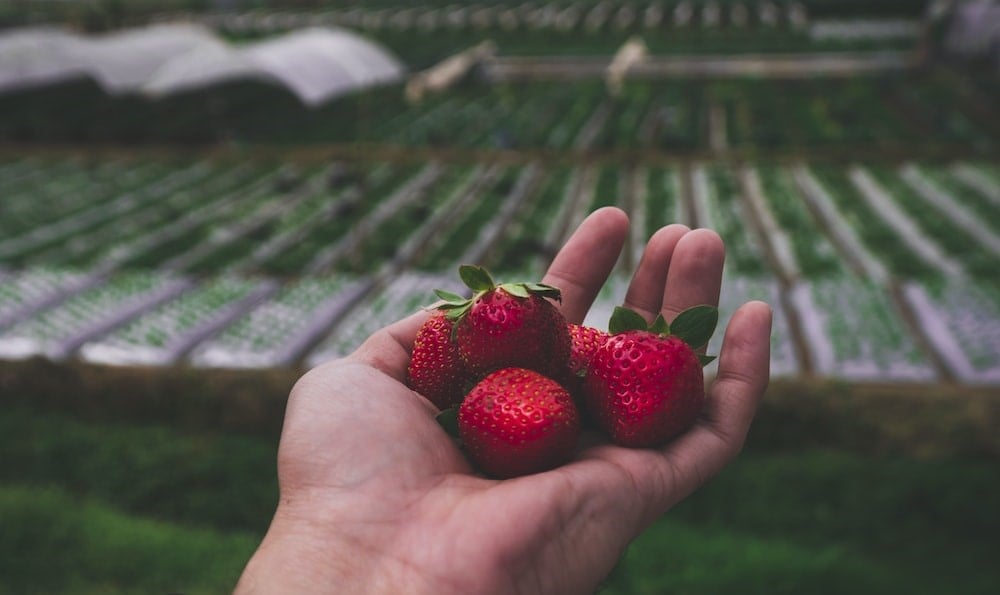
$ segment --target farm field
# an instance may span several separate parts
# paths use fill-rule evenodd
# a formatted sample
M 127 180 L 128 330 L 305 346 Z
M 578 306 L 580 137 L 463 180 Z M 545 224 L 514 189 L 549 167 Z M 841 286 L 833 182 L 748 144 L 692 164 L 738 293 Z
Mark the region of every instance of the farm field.
M 372 332 L 435 301 L 434 288 L 462 293 L 458 264 L 484 264 L 499 281 L 538 280 L 575 227 L 593 210 L 612 205 L 627 211 L 631 225 L 622 255 L 584 322 L 606 328 L 651 235 L 671 222 L 716 230 L 726 243 L 719 326 L 706 351 L 719 354 L 725 326 L 742 302 L 762 299 L 773 308 L 770 381 L 739 459 L 639 535 L 596 591 L 605 594 L 993 594 L 1000 580 L 995 559 L 1000 480 L 1000 132 L 997 57 L 962 53 L 997 45 L 966 30 L 955 36 L 963 3 L 916 0 L 605 0 L 457 1 L 189 0 L 81 2 L 0 1 L 0 487 L 0 593 L 216 593 L 229 591 L 263 536 L 279 496 L 275 463 L 288 394 L 305 371 L 356 349 Z M 366 59 L 383 49 L 402 75 L 313 104 L 305 88 L 371 79 L 378 70 Z M 160 95 L 154 80 L 203 50 L 185 69 L 205 68 L 209 79 Z M 375 45 L 341 43 L 341 26 Z M 456 77 L 439 90 L 429 83 L 440 75 Z
M 776 377 L 814 376 L 868 381 L 959 382 L 974 385 L 1000 383 L 1000 346 L 991 330 L 1000 325 L 1000 285 L 990 272 L 1000 265 L 992 223 L 997 217 L 995 164 L 986 161 L 872 166 L 820 164 L 685 162 L 622 168 L 613 164 L 569 166 L 532 162 L 511 166 L 365 161 L 309 162 L 135 159 L 127 161 L 28 157 L 3 161 L 6 234 L 0 245 L 5 290 L 0 293 L 0 356 L 13 360 L 34 356 L 122 365 L 187 363 L 202 367 L 307 367 L 350 351 L 366 334 L 435 300 L 432 289 L 454 287 L 458 263 L 483 263 L 502 277 L 539 276 L 562 238 L 588 213 L 607 204 L 627 209 L 635 227 L 620 272 L 601 293 L 588 322 L 603 327 L 613 306 L 623 298 L 627 276 L 648 233 L 673 221 L 717 230 L 728 245 L 722 318 L 747 299 L 764 299 L 776 309 L 772 374 Z M 56 198 L 52 208 L 37 209 L 39 194 Z M 71 196 L 59 191 L 72 183 L 79 190 Z

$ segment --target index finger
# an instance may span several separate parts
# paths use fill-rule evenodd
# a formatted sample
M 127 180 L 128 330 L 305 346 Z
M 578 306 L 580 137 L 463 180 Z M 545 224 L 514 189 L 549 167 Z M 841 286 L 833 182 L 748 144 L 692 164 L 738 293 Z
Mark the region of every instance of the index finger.
M 542 282 L 558 288 L 563 292 L 561 310 L 568 322 L 580 324 L 616 263 L 628 232 L 628 218 L 624 212 L 614 207 L 605 207 L 592 212 L 579 226 L 553 260 Z

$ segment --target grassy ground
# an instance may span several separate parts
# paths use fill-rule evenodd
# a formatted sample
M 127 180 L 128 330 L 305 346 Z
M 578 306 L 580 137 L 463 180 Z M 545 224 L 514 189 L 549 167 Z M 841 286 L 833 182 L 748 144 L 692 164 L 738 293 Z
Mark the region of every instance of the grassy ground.
M 604 593 L 963 593 L 992 593 L 1000 580 L 995 558 L 996 535 L 1000 532 L 1000 472 L 994 460 L 962 458 L 916 459 L 898 455 L 873 457 L 854 451 L 811 448 L 802 451 L 756 446 L 696 495 L 670 512 L 632 546 L 604 586 Z M 0 593 L 73 593 L 228 592 L 266 527 L 276 499 L 273 440 L 115 422 L 83 422 L 66 415 L 16 407 L 5 410 L 0 422 Z

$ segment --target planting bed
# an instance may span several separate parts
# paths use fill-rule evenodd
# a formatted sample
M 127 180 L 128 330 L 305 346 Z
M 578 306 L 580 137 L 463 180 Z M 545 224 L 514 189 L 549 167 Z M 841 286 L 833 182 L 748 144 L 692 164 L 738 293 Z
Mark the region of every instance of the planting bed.
M 233 322 L 235 318 L 245 313 L 257 302 L 273 294 L 279 288 L 276 282 L 228 276 L 220 276 L 186 292 L 178 297 L 137 317 L 116 331 L 83 346 L 81 353 L 83 359 L 97 363 L 163 365 L 175 363 L 197 344 Z
M 308 356 L 307 365 L 314 366 L 328 360 L 347 355 L 361 344 L 371 334 L 390 322 L 404 318 L 437 301 L 433 289 L 442 289 L 454 292 L 461 292 L 463 287 L 457 280 L 457 275 L 408 273 L 394 279 L 369 298 L 363 306 L 356 307 L 342 319 L 332 333 L 327 336 Z
M 951 283 L 927 286 L 910 285 L 905 288 L 905 295 L 915 311 L 921 325 L 928 329 L 927 335 L 944 358 L 946 363 L 959 380 L 970 383 L 995 384 L 1000 383 L 1000 297 L 995 288 L 969 282 Z
M 707 353 L 716 355 L 720 353 L 726 326 L 735 310 L 744 303 L 750 300 L 761 300 L 771 305 L 773 312 L 773 325 L 771 337 L 771 376 L 777 378 L 798 376 L 802 371 L 799 354 L 794 343 L 785 310 L 782 306 L 780 285 L 776 281 L 762 278 L 726 277 L 723 281 L 719 307 L 719 325 L 708 345 Z M 718 363 L 714 362 L 705 368 L 708 374 L 713 375 L 717 372 Z
M 815 369 L 818 374 L 854 380 L 879 381 L 930 381 L 938 379 L 938 373 L 902 320 L 891 299 L 881 287 L 849 278 L 824 280 L 796 286 L 791 291 L 790 298 L 800 317 Z
M 198 346 L 191 355 L 191 362 L 198 366 L 243 368 L 254 367 L 289 366 L 298 362 L 309 349 L 352 304 L 361 293 L 364 286 L 362 281 L 338 276 L 329 276 L 303 279 L 285 286 L 279 292 L 217 335 Z
M 151 272 L 130 272 L 113 277 L 103 284 L 69 297 L 64 303 L 24 319 L 0 333 L 0 356 L 11 359 L 42 355 L 58 360 L 68 357 L 89 340 L 102 335 L 157 304 L 177 295 L 189 286 L 188 281 L 167 274 Z

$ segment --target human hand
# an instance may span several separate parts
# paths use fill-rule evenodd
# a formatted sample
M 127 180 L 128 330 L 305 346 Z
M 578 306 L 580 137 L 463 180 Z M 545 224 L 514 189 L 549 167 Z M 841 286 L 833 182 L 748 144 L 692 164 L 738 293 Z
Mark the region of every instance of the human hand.
M 589 436 L 572 462 L 545 472 L 502 481 L 476 476 L 462 453 L 435 420 L 436 408 L 404 385 L 413 338 L 428 314 L 416 314 L 373 334 L 355 353 L 311 370 L 299 380 L 289 397 L 278 456 L 280 500 L 267 535 L 242 575 L 236 592 L 571 593 L 593 591 L 618 560 L 627 545 L 663 513 L 708 480 L 739 452 L 768 379 L 771 314 L 768 305 L 753 301 L 736 310 L 726 330 L 716 380 L 709 386 L 704 412 L 692 429 L 659 449 L 631 449 L 612 445 L 596 436 Z M 624 305 L 652 320 L 660 311 L 668 321 L 690 305 L 718 303 L 725 247 L 716 233 L 672 224 L 651 237 L 628 289 Z M 629 225 L 624 212 L 606 207 L 587 218 L 558 254 L 542 281 L 563 290 L 562 312 L 570 322 L 581 322 L 618 258 Z

